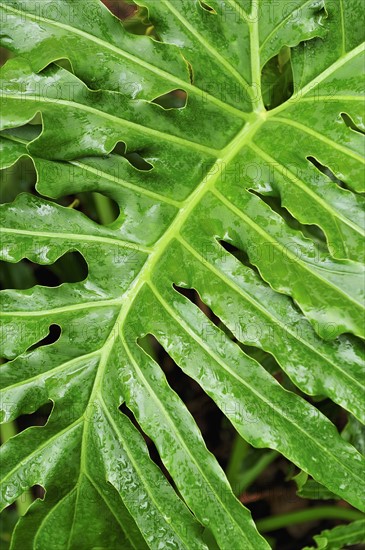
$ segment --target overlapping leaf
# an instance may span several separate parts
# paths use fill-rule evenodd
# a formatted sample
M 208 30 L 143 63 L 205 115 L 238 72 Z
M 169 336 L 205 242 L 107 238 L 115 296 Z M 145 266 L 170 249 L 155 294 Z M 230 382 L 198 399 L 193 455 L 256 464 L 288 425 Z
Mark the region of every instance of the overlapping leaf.
M 178 291 L 178 287 L 193 288 L 240 342 L 270 352 L 303 393 L 328 396 L 364 422 L 363 356 L 358 337 L 364 336 L 363 197 L 363 116 L 358 75 L 365 57 L 355 0 L 336 8 L 329 3 L 295 0 L 286 14 L 278 2 L 265 11 L 265 3 L 242 1 L 218 2 L 178 1 L 144 2 L 161 42 L 128 34 L 99 1 L 2 2 L 4 44 L 18 55 L 4 66 L 2 77 L 4 166 L 11 166 L 24 155 L 31 157 L 38 175 L 37 191 L 49 200 L 81 191 L 98 191 L 116 200 L 121 212 L 114 224 L 100 226 L 80 213 L 38 196 L 24 194 L 2 208 L 3 241 L 2 258 L 12 263 L 27 258 L 36 263 L 51 264 L 71 249 L 79 251 L 89 265 L 85 281 L 1 293 L 5 356 L 12 360 L 2 367 L 3 420 L 34 411 L 50 400 L 55 404 L 46 427 L 26 430 L 4 446 L 4 505 L 10 504 L 28 487 L 39 483 L 47 489 L 45 501 L 35 503 L 16 529 L 13 546 L 18 549 L 27 538 L 35 548 L 48 548 L 50 537 L 58 536 L 62 547 L 143 548 L 141 534 L 150 548 L 205 548 L 201 526 L 209 527 L 220 548 L 266 548 L 246 509 L 236 500 L 220 467 L 207 449 L 190 413 L 168 384 L 160 367 L 139 345 L 139 337 L 152 333 L 181 368 L 204 388 L 246 440 L 255 446 L 275 448 L 319 482 L 355 506 L 363 510 L 364 457 L 338 434 L 331 422 L 307 401 L 288 391 Z M 266 112 L 260 91 L 260 70 L 284 45 L 293 47 L 294 95 L 276 109 Z M 178 490 L 179 497 L 150 459 L 138 430 L 118 408 L 125 403 L 144 432 L 152 438 Z M 188 92 L 186 108 L 166 110 L 151 100 L 179 87 Z M 28 350 L 45 336 L 53 323 L 63 330 L 57 343 Z M 143 171 L 132 166 L 130 153 L 139 153 L 152 167 Z M 44 130 L 35 138 L 27 124 L 40 113 Z M 52 63 L 64 57 L 70 61 L 74 74 Z M 249 264 L 229 252 L 233 246 L 247 254 Z M 118 142 L 125 142 L 127 155 L 111 153 Z M 91 507 L 95 522 L 85 524 L 85 506 Z M 323 243 L 314 239 L 311 225 L 324 232 Z M 305 234 L 289 220 L 289 212 L 309 232 Z M 282 209 L 269 206 L 268 196 L 279 201 Z

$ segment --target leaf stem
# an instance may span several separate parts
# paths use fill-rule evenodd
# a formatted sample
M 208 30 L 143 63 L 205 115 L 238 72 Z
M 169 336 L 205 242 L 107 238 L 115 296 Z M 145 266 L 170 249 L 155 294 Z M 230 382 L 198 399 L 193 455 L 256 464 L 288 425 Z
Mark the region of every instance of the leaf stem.
M 0 426 L 1 434 L 1 440 L 3 444 L 9 439 L 12 437 L 14 437 L 17 433 L 16 427 L 14 422 L 6 422 L 8 423 L 4 423 Z
M 115 218 L 113 206 L 111 200 L 107 197 L 99 193 L 95 192 L 94 191 L 93 196 L 95 205 L 100 222 L 104 225 L 107 225 L 113 222 Z
M 241 434 L 236 433 L 233 443 L 232 449 L 229 460 L 226 470 L 226 476 L 232 487 L 236 484 L 238 475 L 239 475 L 244 457 L 246 456 L 250 446 L 240 435 Z M 235 494 L 237 494 L 235 490 Z
M 252 4 L 252 10 L 249 19 L 250 39 L 251 55 L 252 89 L 253 99 L 252 104 L 254 111 L 259 112 L 266 111 L 263 102 L 261 84 L 261 73 L 260 58 L 259 29 L 258 25 L 259 19 L 259 5 L 258 0 Z
M 269 451 L 260 457 L 255 464 L 242 475 L 240 481 L 238 489 L 239 489 L 238 495 L 240 494 L 248 488 L 255 480 L 277 457 L 279 453 L 273 450 Z
M 259 457 L 255 463 L 244 471 L 243 470 L 243 461 L 252 447 L 237 433 L 233 443 L 232 450 L 226 470 L 226 475 L 229 482 L 235 495 L 238 496 L 249 487 L 268 465 L 272 463 L 279 454 L 275 451 L 269 451 Z
M 321 506 L 319 507 L 313 507 L 289 513 L 266 518 L 256 521 L 257 528 L 262 533 L 272 531 L 295 524 L 309 522 L 314 520 L 331 519 L 341 519 L 347 521 L 353 521 L 365 518 L 365 515 L 361 512 L 357 510 L 345 508 L 338 506 Z

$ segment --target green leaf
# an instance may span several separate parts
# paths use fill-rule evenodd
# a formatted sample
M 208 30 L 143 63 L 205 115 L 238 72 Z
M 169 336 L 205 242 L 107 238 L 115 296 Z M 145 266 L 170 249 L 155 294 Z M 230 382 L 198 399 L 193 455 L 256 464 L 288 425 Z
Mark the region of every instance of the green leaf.
M 248 510 L 236 499 L 225 476 L 180 397 L 171 389 L 159 364 L 146 351 L 138 339 L 151 333 L 186 374 L 198 382 L 249 444 L 278 451 L 328 489 L 364 511 L 364 458 L 314 405 L 281 386 L 262 364 L 244 352 L 238 343 L 268 351 L 303 393 L 326 396 L 364 422 L 363 351 L 358 337 L 364 336 L 363 196 L 363 112 L 358 74 L 363 65 L 362 27 L 357 25 L 356 0 L 342 13 L 343 29 L 354 31 L 350 39 L 338 33 L 336 6 L 316 1 L 294 0 L 285 14 L 278 2 L 268 11 L 256 2 L 184 1 L 143 1 L 160 41 L 129 34 L 98 0 L 64 1 L 52 2 L 3 2 L 3 44 L 16 54 L 1 70 L 3 167 L 7 168 L 28 157 L 36 168 L 38 195 L 19 194 L 13 202 L 2 205 L 2 259 L 15 264 L 25 257 L 36 264 L 51 265 L 69 251 L 79 251 L 88 263 L 88 276 L 81 282 L 2 291 L 3 350 L 9 362 L 1 367 L 3 421 L 9 421 L 52 401 L 53 408 L 46 426 L 26 429 L 3 446 L 2 506 L 10 505 L 24 490 L 38 483 L 46 489 L 45 499 L 36 501 L 16 527 L 12 547 L 47 548 L 56 536 L 62 548 L 207 548 L 205 527 L 220 548 L 269 548 L 256 529 Z M 291 48 L 294 95 L 270 111 L 264 110 L 260 70 L 286 46 Z M 100 226 L 79 211 L 56 204 L 60 197 L 89 190 L 115 200 L 121 213 L 114 222 Z M 124 409 L 155 444 L 174 486 L 153 463 L 140 433 Z M 223 323 L 220 329 L 179 290 L 192 288 Z M 187 93 L 186 107 L 165 109 L 160 96 L 179 88 Z M 306 47 L 312 43 L 323 52 L 308 74 L 305 63 Z M 62 327 L 58 342 L 30 349 L 47 335 L 51 324 Z M 320 241 L 300 231 L 299 226 L 316 226 L 325 237 Z M 248 256 L 246 263 L 230 252 L 232 245 Z M 53 62 L 66 58 L 71 63 L 72 73 Z M 270 206 L 268 198 L 276 199 L 287 215 Z M 29 127 L 41 115 L 42 131 Z M 290 214 L 298 223 L 289 225 Z
M 365 429 L 364 425 L 351 415 L 349 415 L 347 424 L 342 432 L 342 436 L 345 440 L 350 442 L 353 446 L 359 450 L 359 452 L 365 456 Z
M 316 547 L 307 547 L 302 550 L 314 550 L 318 549 L 323 550 L 341 550 L 345 547 L 360 543 L 365 543 L 365 520 L 359 520 L 347 525 L 340 525 L 330 530 L 324 530 L 319 535 L 313 536 L 316 543 Z
M 312 479 L 308 479 L 308 475 L 303 470 L 300 473 L 293 477 L 293 479 L 297 485 L 297 490 L 296 494 L 302 498 L 309 499 L 317 500 L 321 500 L 338 499 L 336 495 L 324 487 L 324 486 Z

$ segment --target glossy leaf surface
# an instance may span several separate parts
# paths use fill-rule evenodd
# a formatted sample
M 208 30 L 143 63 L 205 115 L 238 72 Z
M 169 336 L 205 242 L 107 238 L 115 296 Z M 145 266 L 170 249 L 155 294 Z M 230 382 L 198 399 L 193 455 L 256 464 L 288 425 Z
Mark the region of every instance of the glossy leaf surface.
M 26 489 L 38 483 L 46 489 L 45 501 L 36 501 L 17 525 L 12 548 L 22 548 L 27 540 L 35 548 L 47 548 L 56 535 L 62 548 L 208 548 L 201 533 L 206 526 L 221 549 L 269 547 L 257 531 L 248 510 L 236 499 L 218 462 L 207 449 L 197 425 L 179 396 L 170 387 L 160 366 L 140 345 L 140 338 L 151 333 L 186 374 L 197 381 L 251 446 L 276 449 L 320 484 L 363 511 L 365 457 L 338 433 L 331 421 L 306 399 L 286 389 L 237 343 L 268 351 L 303 394 L 326 396 L 364 422 L 364 353 L 359 339 L 364 336 L 364 136 L 361 71 L 365 59 L 358 1 L 341 2 L 341 10 L 319 1 L 294 0 L 285 14 L 279 2 L 269 7 L 245 0 L 209 1 L 210 11 L 197 0 L 143 0 L 160 41 L 129 34 L 99 0 L 52 2 L 2 2 L 3 45 L 16 53 L 2 68 L 2 160 L 4 169 L 29 156 L 37 173 L 37 194 L 19 194 L 14 202 L 1 205 L 2 259 L 15 264 L 25 257 L 36 264 L 51 265 L 69 251 L 79 251 L 87 262 L 88 274 L 82 282 L 2 292 L 3 350 L 9 362 L 1 366 L 3 421 L 9 421 L 52 401 L 53 407 L 47 426 L 27 429 L 3 446 L 2 506 L 10 505 Z M 286 46 L 291 48 L 294 95 L 273 109 L 267 111 L 261 91 L 261 69 Z M 57 204 L 58 198 L 94 190 L 115 200 L 120 216 L 110 225 L 99 225 L 80 212 Z M 153 440 L 175 488 L 152 461 L 139 430 L 119 408 L 127 407 L 142 430 Z M 165 109 L 153 100 L 179 88 L 187 93 L 186 107 Z M 195 288 L 203 303 L 221 320 L 221 329 L 180 291 Z M 56 323 L 62 334 L 55 344 L 31 349 Z M 67 58 L 73 73 L 54 62 Z M 42 121 L 41 134 L 29 122 Z M 124 143 L 124 154 L 115 146 Z

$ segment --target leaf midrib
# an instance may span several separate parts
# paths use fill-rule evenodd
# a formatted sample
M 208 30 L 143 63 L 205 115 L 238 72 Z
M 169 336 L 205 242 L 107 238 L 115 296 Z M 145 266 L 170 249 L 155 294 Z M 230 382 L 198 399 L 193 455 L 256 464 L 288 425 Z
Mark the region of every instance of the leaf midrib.
M 142 287 L 147 281 L 151 286 L 150 275 L 170 242 L 179 232 L 181 228 L 199 202 L 209 189 L 212 189 L 216 181 L 219 177 L 221 165 L 227 165 L 237 154 L 241 149 L 252 137 L 264 123 L 267 117 L 266 111 L 258 113 L 254 122 L 248 122 L 232 141 L 224 150 L 227 153 L 217 160 L 211 171 L 211 175 L 202 181 L 185 201 L 185 205 L 181 209 L 165 233 L 156 243 L 153 251 L 129 288 L 123 296 L 123 301 L 126 306 L 122 306 L 114 327 L 120 334 L 129 312 Z M 98 387 L 103 378 L 109 354 L 113 345 L 113 340 L 114 328 L 104 345 L 105 354 L 104 363 L 105 365 L 103 369 L 99 369 L 95 383 L 94 391 L 100 393 L 100 387 Z M 298 426 L 299 430 L 305 434 L 307 433 Z M 324 453 L 329 452 L 324 447 Z
M 169 243 L 174 237 L 207 190 L 214 185 L 215 178 L 208 178 L 208 182 L 203 181 L 188 198 L 185 203 L 180 212 L 170 226 L 166 233 L 157 241 L 153 251 L 133 283 L 123 297 L 129 306 L 122 308 L 115 325 L 121 329 L 131 307 L 141 288 L 148 279 L 157 262 Z M 258 117 L 253 123 L 249 123 L 232 141 L 223 151 L 227 151 L 234 142 L 234 153 L 231 157 L 229 153 L 218 159 L 215 165 L 219 174 L 219 167 L 223 162 L 228 163 L 252 136 L 264 122 L 264 118 Z M 105 368 L 98 370 L 97 377 L 100 381 L 103 376 Z M 192 92 L 197 90 L 196 86 L 189 85 Z M 280 110 L 281 105 L 277 109 L 272 111 L 272 116 Z M 187 83 L 182 80 L 182 87 L 188 88 Z M 162 75 L 166 78 L 171 80 L 171 76 Z M 86 36 L 90 39 L 90 34 Z M 304 87 L 301 92 L 303 95 Z M 105 410 L 109 413 L 106 406 Z M 327 449 L 323 448 L 324 452 Z M 318 83 L 318 76 L 316 82 Z
M 170 241 L 179 230 L 189 215 L 209 188 L 213 187 L 214 183 L 218 176 L 220 167 L 225 165 L 234 158 L 241 148 L 250 140 L 252 136 L 267 119 L 291 105 L 290 100 L 269 112 L 264 111 L 257 113 L 255 122 L 248 122 L 238 134 L 221 152 L 226 154 L 218 158 L 211 171 L 213 175 L 202 181 L 188 198 L 184 201 L 183 206 L 165 234 L 157 241 L 153 248 L 153 251 L 132 284 L 123 297 L 123 302 L 129 304 L 126 308 L 122 308 L 115 325 L 122 325 L 134 300 L 143 284 L 148 279 L 148 275 L 155 265 Z M 361 45 L 333 64 L 319 75 L 315 80 L 317 85 L 335 70 L 362 50 L 362 45 Z M 301 96 L 306 93 L 313 87 L 311 82 L 300 91 Z M 290 99 L 293 100 L 294 96 Z
M 212 186 L 219 176 L 219 168 L 221 164 L 228 163 L 264 122 L 266 117 L 259 117 L 252 123 L 248 123 L 241 131 L 232 142 L 232 148 L 228 150 L 224 157 L 216 161 L 217 167 L 213 174 L 202 181 L 193 192 L 185 201 L 185 205 L 173 221 L 164 235 L 156 243 L 154 249 L 128 289 L 123 296 L 123 303 L 118 316 L 108 337 L 100 351 L 101 353 L 100 360 L 90 397 L 88 402 L 88 406 L 92 405 L 94 399 L 98 396 L 99 402 L 102 397 L 101 386 L 110 353 L 115 342 L 114 332 L 121 334 L 123 325 L 133 304 L 141 289 L 150 278 L 150 274 L 171 240 L 173 239 L 187 219 L 192 211 L 206 192 L 208 187 Z M 110 414 L 105 405 L 104 409 L 110 417 Z
M 151 253 L 140 271 L 129 288 L 123 296 L 123 303 L 128 305 L 122 307 L 115 324 L 116 328 L 121 328 L 136 297 L 143 286 L 149 279 L 154 268 L 170 242 L 175 238 L 195 207 L 210 188 L 214 187 L 215 181 L 220 177 L 220 167 L 229 163 L 231 159 L 235 157 L 238 152 L 265 121 L 265 117 L 258 117 L 254 123 L 247 123 L 241 131 L 231 143 L 231 147 L 228 147 L 225 155 L 218 159 L 211 170 L 211 174 L 201 181 L 200 183 L 184 202 L 183 206 L 166 231 L 155 244 Z
M 99 403 L 116 434 L 119 434 L 121 439 L 124 443 L 124 448 L 143 485 L 148 493 L 157 510 L 163 515 L 158 504 L 149 488 L 148 484 L 141 472 L 139 466 L 135 461 L 132 454 L 129 449 L 124 438 L 110 413 L 102 395 L 101 386 L 104 377 L 104 373 L 108 363 L 108 359 L 115 343 L 114 330 L 118 322 L 118 317 L 111 330 L 109 335 L 104 344 L 100 349 L 100 359 L 96 374 L 85 411 L 82 417 L 82 419 L 89 408 L 95 407 L 95 403 Z M 83 432 L 82 437 L 80 457 L 80 475 L 82 475 L 82 471 L 87 471 L 85 456 L 87 445 L 88 431 L 85 427 L 85 417 L 84 419 Z M 173 523 L 169 526 L 175 532 L 177 537 L 183 542 Z M 125 300 L 125 294 L 122 299 Z
M 215 181 L 218 177 L 220 166 L 228 163 L 251 138 L 254 133 L 260 128 L 267 118 L 270 118 L 277 113 L 291 105 L 291 101 L 295 100 L 300 95 L 304 95 L 312 89 L 313 82 L 317 85 L 341 66 L 356 55 L 362 50 L 364 45 L 362 44 L 338 60 L 325 70 L 313 80 L 291 97 L 288 101 L 269 112 L 263 111 L 257 113 L 255 122 L 248 122 L 232 141 L 220 152 L 223 153 L 222 158 L 218 158 L 211 171 L 214 174 L 203 180 L 184 202 L 182 207 L 170 226 L 163 236 L 154 244 L 153 251 L 129 288 L 123 296 L 123 302 L 129 305 L 122 308 L 115 324 L 115 325 L 121 327 L 135 299 L 157 262 L 170 241 L 179 230 L 192 211 L 209 188 L 213 187 Z

